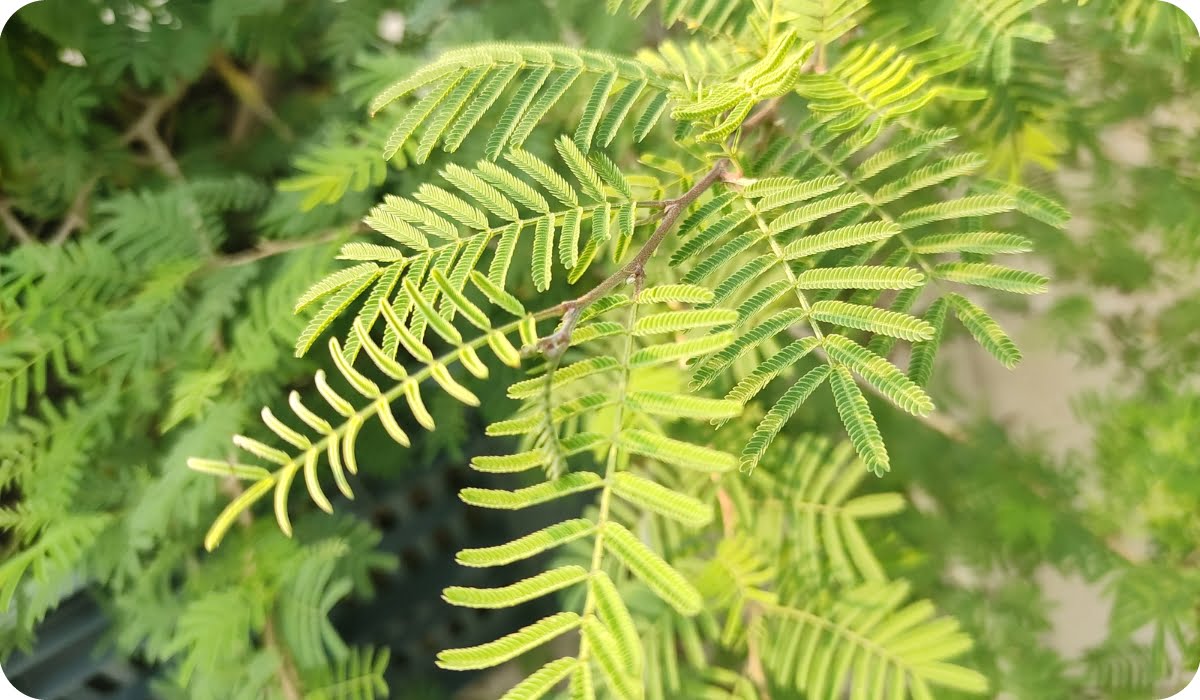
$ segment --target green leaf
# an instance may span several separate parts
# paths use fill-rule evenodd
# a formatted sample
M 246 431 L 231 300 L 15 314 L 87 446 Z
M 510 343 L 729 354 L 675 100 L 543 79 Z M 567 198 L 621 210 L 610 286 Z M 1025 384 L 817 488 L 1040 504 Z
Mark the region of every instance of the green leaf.
M 538 219 L 535 229 L 533 248 L 532 275 L 535 287 L 540 293 L 549 290 L 552 274 L 552 262 L 553 230 L 549 218 L 545 217 Z
M 551 66 L 536 66 L 526 77 L 513 95 L 489 137 L 485 152 L 487 158 L 494 160 L 502 153 L 510 138 L 519 125 L 518 119 L 522 116 L 553 70 Z
M 391 160 L 414 133 L 419 125 L 426 122 L 436 107 L 446 101 L 463 77 L 463 73 L 446 75 L 420 100 L 406 111 L 387 139 L 383 152 L 383 161 Z
M 449 305 L 480 330 L 487 331 L 492 327 L 486 314 L 473 303 L 438 270 L 434 270 L 431 274 L 433 280 Z
M 684 419 L 682 418 L 717 420 L 735 417 L 742 412 L 742 405 L 734 401 L 704 398 L 685 394 L 674 394 L 663 392 L 639 391 L 629 394 L 626 398 L 627 405 L 636 410 L 652 415 L 669 418 Z
M 248 510 L 259 500 L 276 487 L 276 477 L 272 477 L 259 481 L 245 489 L 242 493 L 228 503 L 222 511 L 215 519 L 207 532 L 203 543 L 206 551 L 212 552 L 220 543 L 224 536 L 242 513 Z M 0 599 L 4 609 L 8 609 L 9 601 L 4 599 Z
M 439 653 L 437 659 L 437 665 L 441 668 L 449 670 L 473 670 L 493 667 L 517 657 L 548 642 L 566 632 L 579 626 L 580 618 L 575 612 L 559 612 L 492 642 L 472 647 L 446 650 Z
M 698 227 L 705 223 L 712 215 L 720 211 L 733 201 L 738 196 L 733 192 L 726 192 L 714 196 L 687 216 L 678 227 L 677 234 L 680 238 L 685 238 Z
M 805 225 L 823 218 L 846 210 L 865 202 L 863 195 L 856 192 L 852 192 L 834 196 L 792 209 L 775 219 L 769 226 L 769 232 L 774 235 Z
M 511 163 L 521 172 L 532 178 L 540 184 L 565 206 L 578 206 L 578 196 L 567 180 L 563 177 L 548 164 L 525 150 L 515 149 L 505 153 L 505 159 Z
M 792 342 L 777 353 L 768 358 L 749 375 L 743 379 L 727 394 L 726 398 L 744 404 L 755 396 L 771 381 L 781 373 L 807 355 L 821 343 L 816 337 L 806 337 Z
M 252 480 L 256 481 L 271 478 L 271 472 L 259 466 L 239 464 L 224 461 L 196 458 L 189 458 L 186 465 L 192 470 L 217 476 L 228 476 L 241 480 Z
M 1040 294 L 1047 291 L 1048 279 L 1042 275 L 1031 272 L 1009 268 L 989 263 L 955 262 L 938 265 L 934 270 L 934 275 L 942 280 L 985 287 L 1020 294 Z
M 448 587 L 443 592 L 443 599 L 452 605 L 475 608 L 503 608 L 512 607 L 563 589 L 587 579 L 589 573 L 582 566 L 570 565 L 547 571 L 513 584 L 497 588 Z
M 493 303 L 516 317 L 524 317 L 527 312 L 518 299 L 477 271 L 471 271 L 470 276 L 472 283 Z
M 591 664 L 580 664 L 575 667 L 574 673 L 571 675 L 568 687 L 568 692 L 570 700 L 596 700 L 596 693 Z
M 558 152 L 584 190 L 586 195 L 596 201 L 605 201 L 604 184 L 599 174 L 583 153 L 574 143 L 571 139 L 564 135 L 555 142 L 555 147 Z
M 517 208 L 502 192 L 490 184 L 477 174 L 456 164 L 448 164 L 441 172 L 442 176 L 461 191 L 471 196 L 493 214 L 502 219 L 510 222 L 515 221 L 520 217 Z
M 1016 208 L 1016 202 L 1012 197 L 1005 195 L 976 195 L 954 200 L 944 201 L 910 210 L 899 217 L 898 222 L 904 229 L 909 229 L 937 221 L 978 217 L 1010 211 Z
M 578 661 L 572 657 L 565 657 L 549 662 L 505 693 L 499 700 L 537 700 L 547 694 L 578 667 Z
M 625 120 L 637 99 L 647 86 L 647 79 L 628 82 L 615 96 L 611 107 L 601 120 L 595 136 L 596 142 L 602 147 L 608 147 L 615 137 L 621 125 Z
M 654 459 L 661 462 L 689 469 L 708 472 L 728 471 L 736 466 L 736 459 L 727 453 L 637 429 L 624 429 L 617 437 L 618 446 L 630 452 Z
M 1015 198 L 1017 209 L 1028 216 L 1061 230 L 1071 218 L 1070 212 L 1058 202 L 1040 193 L 1015 183 L 990 180 L 985 180 L 979 184 L 982 190 L 1003 193 Z
M 853 225 L 835 229 L 804 237 L 786 246 L 783 251 L 783 258 L 787 260 L 800 259 L 828 251 L 847 248 L 888 239 L 901 231 L 899 226 L 891 222 L 878 221 Z
M 842 509 L 847 516 L 856 519 L 878 518 L 894 514 L 902 510 L 905 506 L 904 496 L 894 493 L 879 493 L 861 496 L 846 502 Z
M 831 360 L 844 365 L 851 369 L 895 404 L 907 412 L 920 416 L 928 415 L 934 408 L 934 404 L 926 393 L 888 360 L 873 353 L 850 339 L 834 334 L 829 334 L 824 338 L 823 345 Z
M 793 307 L 779 311 L 757 325 L 718 352 L 710 356 L 697 365 L 691 380 L 693 388 L 700 388 L 711 383 L 738 359 L 770 339 L 808 317 L 808 310 Z
M 487 160 L 483 160 L 476 163 L 476 170 L 482 178 L 517 202 L 537 212 L 550 213 L 549 203 L 538 191 L 526 182 L 503 168 Z
M 920 132 L 907 139 L 890 145 L 864 160 L 854 171 L 853 179 L 857 181 L 865 180 L 893 166 L 926 153 L 948 143 L 958 136 L 952 128 L 940 127 L 933 130 Z
M 651 99 L 638 119 L 634 128 L 634 140 L 638 143 L 644 140 L 659 120 L 667 107 L 670 97 L 669 93 L 664 91 L 657 94 Z
M 625 603 L 615 585 L 602 568 L 594 574 L 589 582 L 596 605 L 596 614 L 613 636 L 626 667 L 634 670 L 636 675 L 640 676 L 644 664 L 642 644 L 637 632 L 633 619 Z
M 1013 368 L 1021 361 L 1022 355 L 1014 343 L 998 324 L 982 309 L 961 295 L 948 293 L 945 298 L 949 301 L 960 321 L 982 347 L 990 353 L 1006 367 Z
M 620 651 L 615 640 L 609 631 L 595 618 L 589 616 L 582 621 L 582 636 L 592 651 L 610 690 L 621 700 L 631 700 L 640 697 L 640 679 L 634 679 L 622 662 Z
M 743 189 L 742 193 L 744 197 L 759 198 L 754 204 L 758 212 L 766 212 L 793 205 L 797 203 L 810 200 L 835 191 L 843 186 L 844 182 L 838 175 L 829 175 L 809 180 L 801 180 L 791 177 L 768 178 L 759 180 Z M 803 219 L 806 215 L 796 215 Z
M 388 263 L 401 262 L 405 260 L 404 252 L 396 247 L 359 242 L 350 242 L 342 245 L 336 259 L 345 260 L 362 260 Z
M 480 231 L 488 229 L 488 219 L 486 214 L 481 210 L 471 205 L 457 196 L 441 188 L 427 183 L 422 183 L 413 197 L 419 201 L 466 227 Z
M 468 487 L 460 490 L 460 498 L 467 504 L 481 507 L 508 510 L 517 510 L 552 501 L 567 495 L 599 488 L 603 482 L 599 476 L 591 472 L 572 472 L 554 480 L 511 491 L 505 490 Z
M 712 520 L 712 507 L 690 496 L 676 492 L 652 481 L 627 472 L 620 472 L 613 477 L 612 486 L 614 493 L 630 503 L 690 527 L 701 527 Z
M 877 189 L 872 199 L 878 205 L 887 204 L 914 192 L 928 188 L 953 178 L 974 173 L 986 164 L 986 158 L 976 153 L 964 153 L 951 156 L 927 166 L 910 171 L 900 178 Z
M 609 93 L 617 78 L 616 72 L 610 72 L 602 75 L 596 82 L 584 108 L 573 139 L 575 144 L 581 152 L 586 153 L 590 151 L 599 120 Z
M 583 72 L 582 66 L 574 66 L 561 73 L 557 77 L 540 95 L 537 100 L 522 117 L 510 140 L 510 144 L 514 147 L 522 146 L 532 131 L 542 119 L 566 93 Z
M 355 282 L 361 282 L 365 279 L 373 279 L 380 274 L 380 267 L 373 263 L 364 263 L 335 271 L 311 286 L 295 303 L 293 312 L 298 313 L 316 301 L 329 295 Z
M 759 423 L 753 435 L 744 448 L 740 460 L 740 469 L 751 473 L 761 460 L 770 445 L 786 423 L 792 418 L 797 410 L 828 377 L 830 370 L 829 366 L 822 364 L 806 373 L 780 398 Z
M 932 337 L 934 330 L 930 324 L 907 314 L 835 300 L 827 300 L 814 303 L 811 308 L 811 317 L 815 320 L 912 341 L 924 340 Z
M 638 336 L 680 332 L 735 323 L 739 318 L 735 311 L 723 309 L 707 309 L 701 310 L 671 311 L 648 315 L 638 319 L 632 330 L 633 335 Z
M 473 549 L 464 549 L 457 554 L 456 561 L 461 565 L 473 567 L 490 567 L 504 565 L 535 556 L 547 550 L 587 536 L 595 532 L 596 526 L 590 520 L 579 518 L 555 524 L 529 534 L 505 544 L 490 547 Z
M 921 254 L 962 253 L 991 254 L 1004 254 L 1028 252 L 1033 250 L 1032 242 L 1022 236 L 997 232 L 980 231 L 935 235 L 922 238 L 913 245 L 913 252 Z
M 309 322 L 297 337 L 294 353 L 296 357 L 303 357 L 316 341 L 319 336 L 369 287 L 379 274 L 378 269 L 376 272 L 357 278 L 355 282 L 348 284 L 328 297 L 325 303 Z
M 734 340 L 733 332 L 725 331 L 681 342 L 656 345 L 642 348 L 633 353 L 630 359 L 630 367 L 636 368 L 675 361 L 695 356 L 708 354 L 719 350 Z
M 435 310 L 431 303 L 421 291 L 417 289 L 411 278 L 405 278 L 403 284 L 405 289 L 414 303 L 416 314 L 423 318 L 434 331 L 451 345 L 458 346 L 463 345 L 463 338 L 456 328 Z
M 878 476 L 890 470 L 890 464 L 886 448 L 868 404 L 848 369 L 839 366 L 834 368 L 830 378 L 831 387 L 838 413 L 846 428 L 852 444 L 867 468 Z
M 702 597 L 693 585 L 680 573 L 618 523 L 610 521 L 604 525 L 603 542 L 607 549 L 615 556 L 638 578 L 659 597 L 682 615 L 690 616 L 698 613 L 702 607 Z
M 905 267 L 870 266 L 848 266 L 831 268 L 819 268 L 805 271 L 796 276 L 796 288 L 804 290 L 811 289 L 891 289 L 895 290 L 911 288 L 921 285 L 925 279 L 921 273 L 911 268 Z
M 694 304 L 710 303 L 713 299 L 713 293 L 706 288 L 694 285 L 680 284 L 653 286 L 643 290 L 637 297 L 637 303 L 641 304 L 662 303 L 668 303 L 672 302 Z
M 571 270 L 578 264 L 578 243 L 580 236 L 583 213 L 583 208 L 574 208 L 568 210 L 564 215 L 559 246 L 559 256 L 564 267 Z
M 497 456 L 476 456 L 471 461 L 471 466 L 476 470 L 487 473 L 516 473 L 528 470 L 546 464 L 549 459 L 549 455 L 539 447 L 531 450 L 509 455 Z M 541 416 L 534 416 L 536 424 L 540 426 Z M 497 434 L 492 433 L 489 429 L 489 434 Z
M 588 157 L 590 161 L 598 170 L 600 175 L 605 182 L 619 193 L 626 200 L 631 204 L 634 197 L 632 187 L 619 168 L 603 151 L 593 151 Z
M 552 390 L 557 390 L 579 380 L 599 374 L 614 371 L 620 368 L 620 363 L 614 358 L 610 356 L 600 356 L 586 359 L 558 369 L 547 375 L 515 383 L 509 387 L 508 394 L 510 398 L 519 399 L 526 399 L 542 391 L 548 381 Z
M 502 67 L 488 77 L 476 93 L 474 99 L 470 100 L 447 131 L 442 148 L 448 153 L 456 151 L 467 136 L 474 128 L 484 113 L 488 111 L 519 72 L 521 67 L 517 64 L 510 64 Z
M 940 298 L 928 307 L 926 314 L 926 319 L 934 329 L 934 333 L 931 338 L 915 344 L 912 348 L 910 355 L 908 374 L 914 383 L 922 387 L 927 385 L 931 377 L 934 359 L 942 340 L 949 303 L 945 298 Z

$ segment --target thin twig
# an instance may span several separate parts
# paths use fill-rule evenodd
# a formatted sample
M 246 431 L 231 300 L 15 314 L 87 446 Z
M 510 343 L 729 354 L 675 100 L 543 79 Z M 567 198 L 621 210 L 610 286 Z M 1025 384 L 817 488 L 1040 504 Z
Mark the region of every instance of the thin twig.
M 0 200 L 0 221 L 2 221 L 12 237 L 22 244 L 31 244 L 35 242 L 35 238 L 30 234 L 28 230 L 13 213 L 11 209 L 11 204 L 5 200 Z
M 621 284 L 634 281 L 639 290 L 645 274 L 645 266 L 687 207 L 721 178 L 729 166 L 729 160 L 721 159 L 685 193 L 665 205 L 663 212 L 663 218 L 652 235 L 630 261 L 587 293 L 575 299 L 563 302 L 550 310 L 555 314 L 561 314 L 562 322 L 558 330 L 538 343 L 537 348 L 548 355 L 557 355 L 569 346 L 572 332 L 583 310 Z
M 80 188 L 50 241 L 52 245 L 62 245 L 72 233 L 88 223 L 85 214 L 88 204 L 89 198 L 97 183 L 98 178 L 94 177 Z
M 737 523 L 737 516 L 735 506 L 727 491 L 719 485 L 720 481 L 719 475 L 715 473 L 711 477 L 714 482 L 718 484 L 716 492 L 717 499 L 719 504 L 722 518 L 722 524 L 724 537 L 728 539 L 733 537 Z
M 233 120 L 230 132 L 230 142 L 235 145 L 241 142 L 248 134 L 254 118 L 258 118 L 272 128 L 283 141 L 292 141 L 293 134 L 287 125 L 280 119 L 267 100 L 266 95 L 271 74 L 270 67 L 262 61 L 255 63 L 248 72 L 242 71 L 225 52 L 218 51 L 213 54 L 211 61 L 212 66 L 238 101 L 238 107 Z
M 170 178 L 177 180 L 183 179 L 182 171 L 168 148 L 158 133 L 158 124 L 167 111 L 180 101 L 186 89 L 186 85 L 181 84 L 169 93 L 155 97 L 148 101 L 142 114 L 123 134 L 120 140 L 123 145 L 136 141 L 142 142 L 146 147 L 152 160 L 159 169 Z
M 664 209 L 675 201 L 674 199 L 667 199 L 663 200 L 648 200 L 640 201 L 636 203 L 637 208 Z
M 312 237 L 303 239 L 279 241 L 263 241 L 253 248 L 239 252 L 219 257 L 213 260 L 213 267 L 228 267 L 249 264 L 269 257 L 334 241 L 347 236 L 348 232 L 344 229 L 337 229 Z
M 752 630 L 747 636 L 747 656 L 745 664 L 746 675 L 757 688 L 760 700 L 770 700 L 770 689 L 759 651 L 757 637 Z
M 268 614 L 264 627 L 264 644 L 278 652 L 281 658 L 278 676 L 281 691 L 285 700 L 301 700 L 303 696 L 298 673 L 291 655 L 282 645 L 276 632 L 273 617 Z
M 285 700 L 301 700 L 304 695 L 295 663 L 290 652 L 279 638 L 272 615 L 268 614 L 264 625 L 263 636 L 263 644 L 276 652 L 280 659 L 280 666 L 277 673 L 281 692 Z M 222 480 L 221 489 L 232 498 L 240 496 L 244 490 L 240 482 L 236 478 L 229 476 Z M 244 528 L 251 527 L 254 517 L 248 508 L 239 514 L 239 524 Z M 255 561 L 248 552 L 245 563 L 247 577 L 256 573 Z
M 775 97 L 764 102 L 761 107 L 747 118 L 741 125 L 741 130 L 743 133 L 756 127 L 775 116 L 782 99 L 781 97 Z

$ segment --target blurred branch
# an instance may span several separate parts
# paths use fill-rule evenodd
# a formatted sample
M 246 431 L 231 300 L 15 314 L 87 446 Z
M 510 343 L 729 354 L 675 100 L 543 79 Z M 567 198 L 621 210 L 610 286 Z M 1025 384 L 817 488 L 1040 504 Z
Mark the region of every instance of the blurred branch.
M 12 237 L 22 244 L 31 244 L 35 242 L 34 238 L 20 221 L 13 213 L 11 209 L 11 204 L 6 200 L 0 200 L 0 221 L 2 221 Z
M 150 99 L 140 117 L 124 133 L 120 140 L 122 144 L 128 144 L 134 141 L 139 141 L 145 145 L 153 162 L 169 178 L 178 180 L 183 178 L 182 171 L 168 148 L 158 133 L 158 125 L 165 113 L 180 101 L 187 88 L 186 84 L 180 84 L 170 92 Z
M 285 700 L 301 700 L 303 693 L 295 663 L 290 652 L 279 638 L 272 614 L 267 614 L 263 631 L 263 644 L 279 656 L 280 666 L 277 672 L 281 692 Z M 245 492 L 240 482 L 235 477 L 228 477 L 222 480 L 221 489 L 233 499 Z M 248 509 L 239 514 L 239 523 L 244 529 L 252 526 L 254 516 Z M 248 551 L 245 563 L 247 575 L 254 575 L 256 568 L 254 560 Z
M 93 177 L 80 188 L 61 222 L 50 241 L 54 245 L 62 245 L 73 232 L 87 224 L 85 213 L 88 205 L 89 198 L 97 183 L 99 177 Z
M 237 144 L 246 137 L 253 122 L 251 117 L 256 117 L 268 125 L 285 141 L 292 141 L 293 135 L 289 127 L 282 121 L 271 107 L 265 96 L 267 83 L 270 77 L 270 68 L 262 62 L 258 62 L 247 72 L 238 67 L 226 53 L 218 51 L 212 56 L 212 66 L 238 101 L 239 105 L 231 126 L 230 143 Z
M 228 267 L 249 264 L 273 256 L 338 240 L 347 236 L 358 229 L 335 229 L 309 238 L 279 241 L 266 240 L 249 249 L 214 259 L 213 265 L 217 267 Z

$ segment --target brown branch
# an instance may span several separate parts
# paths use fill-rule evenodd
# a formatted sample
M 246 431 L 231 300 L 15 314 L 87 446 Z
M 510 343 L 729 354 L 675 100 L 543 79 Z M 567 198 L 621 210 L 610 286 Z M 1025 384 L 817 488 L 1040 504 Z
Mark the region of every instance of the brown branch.
M 725 489 L 720 486 L 720 477 L 715 472 L 711 478 L 717 485 L 716 494 L 720 509 L 722 518 L 722 524 L 724 537 L 728 539 L 733 537 L 737 523 L 737 517 L 735 505 Z
M 570 344 L 571 335 L 583 310 L 621 284 L 632 281 L 636 286 L 636 291 L 640 291 L 645 275 L 645 265 L 659 247 L 684 211 L 702 194 L 724 176 L 729 166 L 729 161 L 723 158 L 687 191 L 677 198 L 668 202 L 664 208 L 662 220 L 652 235 L 630 261 L 587 293 L 575 299 L 564 302 L 550 309 L 553 314 L 563 316 L 560 328 L 537 344 L 536 348 L 548 355 L 553 356 L 563 352 Z
M 62 245 L 72 233 L 88 223 L 85 214 L 88 204 L 89 198 L 97 183 L 98 178 L 93 178 L 80 188 L 50 241 L 52 245 Z
M 667 199 L 663 200 L 648 200 L 640 201 L 636 203 L 637 208 L 664 209 L 675 201 L 674 199 Z
M 752 631 L 747 637 L 747 656 L 745 666 L 746 675 L 757 688 L 760 700 L 770 700 L 770 688 L 763 665 L 758 647 L 758 639 Z
M 214 69 L 238 101 L 238 107 L 235 113 L 230 132 L 230 142 L 235 145 L 241 142 L 248 134 L 255 117 L 270 126 L 285 142 L 293 139 L 292 132 L 271 107 L 266 97 L 271 75 L 270 67 L 261 61 L 257 62 L 247 72 L 238 67 L 226 53 L 219 51 L 213 54 L 211 61 Z
M 272 616 L 268 615 L 264 627 L 264 644 L 278 652 L 281 659 L 281 664 L 278 675 L 281 692 L 285 700 L 301 700 L 303 696 L 298 672 L 293 659 L 283 646 L 278 637 Z
M 145 145 L 152 160 L 159 169 L 171 179 L 179 180 L 183 178 L 182 171 L 168 148 L 158 133 L 158 125 L 165 113 L 181 100 L 187 85 L 181 84 L 170 92 L 153 98 L 148 101 L 142 115 L 122 134 L 120 141 L 124 145 L 138 140 Z
M 776 97 L 765 101 L 761 107 L 747 118 L 742 124 L 740 128 L 742 132 L 753 129 L 775 116 L 782 101 L 782 97 Z
M 668 200 L 652 200 L 639 203 L 639 207 L 662 208 L 662 219 L 651 236 L 630 261 L 586 294 L 553 307 L 549 312 L 562 317 L 559 329 L 539 342 L 533 349 L 552 357 L 559 355 L 569 347 L 571 335 L 583 310 L 622 283 L 635 283 L 635 296 L 644 283 L 646 265 L 685 210 L 706 191 L 719 180 L 735 183 L 742 174 L 729 172 L 731 161 L 721 157 L 710 170 L 688 190 L 677 198 Z M 782 98 L 777 97 L 765 101 L 754 113 L 743 122 L 737 133 L 743 134 L 769 120 L 776 112 Z
M 812 71 L 816 74 L 823 74 L 827 72 L 827 46 L 823 43 L 819 43 L 816 48 L 815 55 L 815 64 Z
M 28 230 L 12 212 L 11 205 L 7 200 L 0 200 L 0 221 L 2 221 L 12 237 L 22 244 L 31 244 L 35 242 L 34 236 L 30 234 Z
M 326 232 L 313 237 L 302 239 L 278 241 L 263 241 L 253 248 L 216 258 L 212 263 L 214 267 L 228 267 L 249 264 L 270 257 L 338 240 L 346 236 L 351 232 L 343 229 L 339 229 Z

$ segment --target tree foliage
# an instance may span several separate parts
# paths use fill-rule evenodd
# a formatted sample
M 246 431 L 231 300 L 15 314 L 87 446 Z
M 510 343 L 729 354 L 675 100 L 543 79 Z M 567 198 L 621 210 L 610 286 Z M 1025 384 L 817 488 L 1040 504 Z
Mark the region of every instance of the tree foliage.
M 540 605 L 543 612 L 493 641 L 444 649 L 429 661 L 441 669 L 470 672 L 518 660 L 526 674 L 503 698 L 849 697 L 1104 697 L 1168 686 L 1197 641 L 1197 621 L 1178 615 L 1196 595 L 1194 462 L 1184 443 L 1195 388 L 1178 388 L 1196 344 L 1194 300 L 1180 299 L 1159 314 L 1105 315 L 1091 290 L 1104 285 L 1127 292 L 1196 269 L 1194 177 L 1168 177 L 1188 156 L 1165 153 L 1181 136 L 1174 124 L 1153 127 L 1154 165 L 1122 166 L 1102 147 L 1102 128 L 1139 118 L 1199 78 L 1179 15 L 1145 1 L 949 0 L 920 7 L 889 0 L 611 0 L 605 4 L 385 2 L 130 3 L 89 7 L 85 21 L 64 28 L 48 0 L 16 17 L 0 52 L 1 112 L 12 126 L 0 142 L 0 211 L 7 234 L 0 263 L 0 610 L 0 655 L 31 643 L 44 616 L 85 583 L 114 611 L 116 646 L 156 663 L 164 693 L 194 697 L 383 697 L 390 651 L 348 643 L 329 616 L 343 601 L 371 597 L 371 575 L 398 565 L 370 524 L 340 513 L 362 479 L 432 455 L 465 460 L 489 482 L 458 491 L 466 507 L 507 512 L 519 537 L 456 554 L 488 584 L 445 587 L 446 604 L 484 610 Z M 1051 284 L 1046 271 L 1088 291 L 1057 295 L 1049 315 L 1085 359 L 1122 358 L 1132 393 L 1094 396 L 1083 415 L 1097 424 L 1095 453 L 1054 462 L 988 424 L 959 429 L 941 408 L 959 402 L 940 368 L 951 339 L 1011 370 L 1023 360 L 1008 321 Z M 1045 607 L 1027 579 L 1043 563 L 1106 584 L 1113 600 L 1109 638 L 1078 660 L 1062 660 L 1044 645 Z M 1151 555 L 1135 558 L 1115 544 L 1130 513 L 1144 522 Z M 1051 171 L 1085 163 L 1092 179 L 1083 193 L 1059 186 Z M 474 414 L 487 423 L 483 454 L 465 452 Z M 1060 197 L 1101 222 L 1079 235 Z M 1116 79 L 1112 46 L 1133 49 L 1133 72 Z M 565 514 L 534 530 L 528 508 Z M 516 580 L 503 566 L 529 560 L 537 573 Z M 990 584 L 965 584 L 949 575 L 956 564 Z M 1060 36 L 1082 24 L 1090 36 L 1070 46 Z M 1096 497 L 1075 498 L 1086 475 L 1099 485 Z M 1158 245 L 1136 249 L 1134 232 L 1151 234 Z M 1052 70 L 1078 64 L 1085 80 Z

